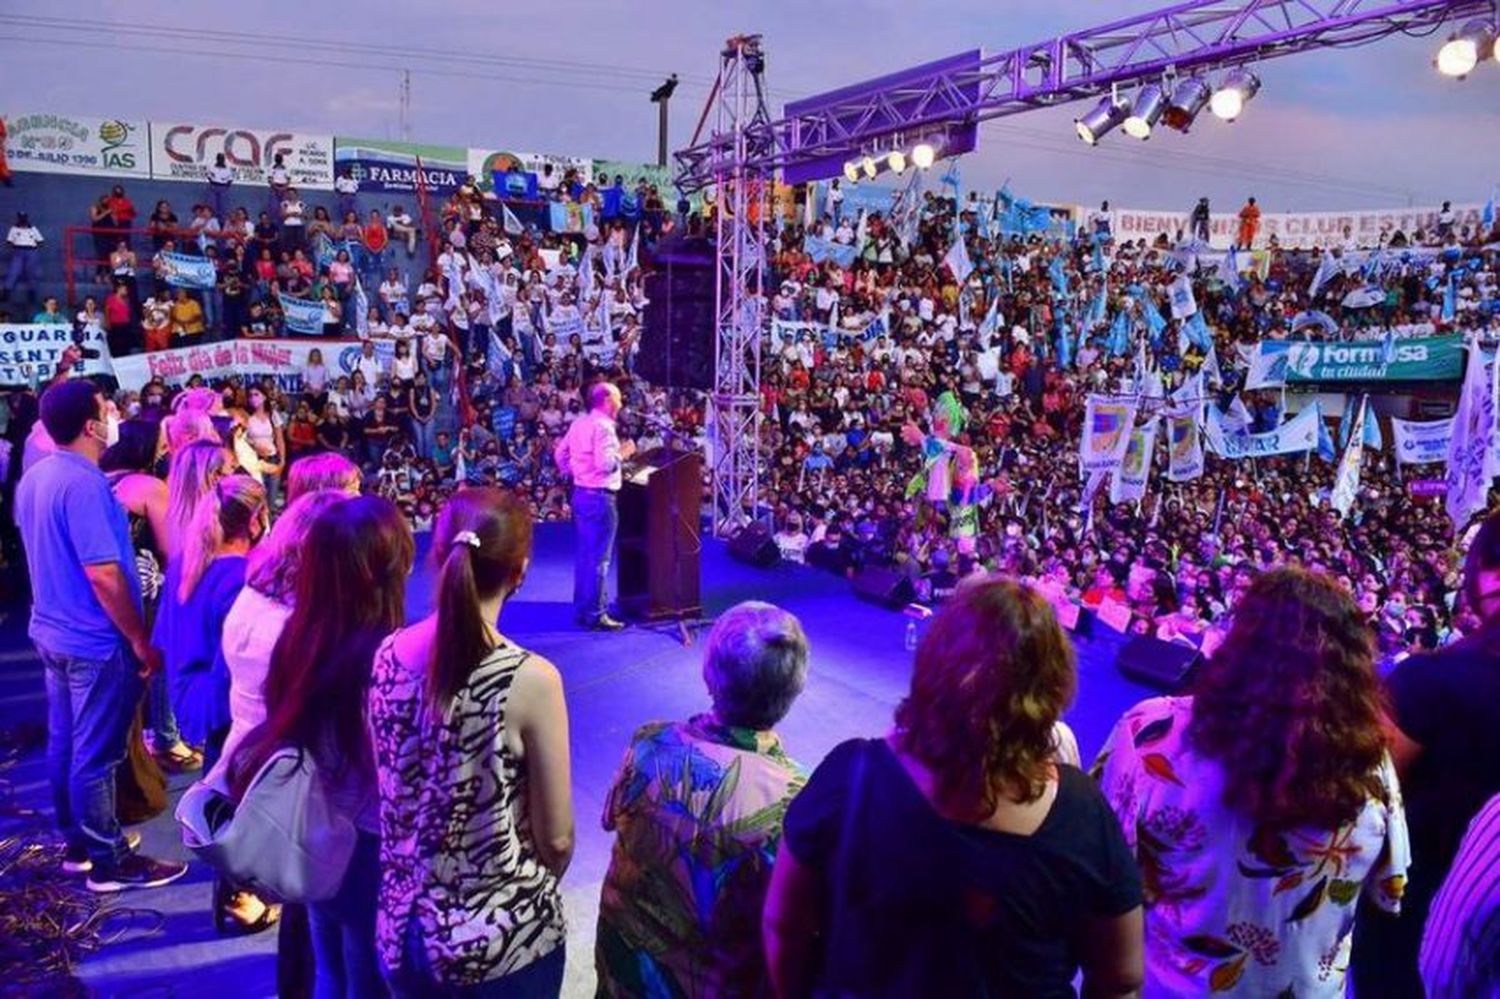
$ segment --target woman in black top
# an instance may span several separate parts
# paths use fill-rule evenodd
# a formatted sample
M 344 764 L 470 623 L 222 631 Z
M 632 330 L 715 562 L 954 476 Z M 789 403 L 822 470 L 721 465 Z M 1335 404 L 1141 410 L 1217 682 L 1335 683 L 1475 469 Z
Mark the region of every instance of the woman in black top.
M 169 202 L 162 200 L 157 202 L 154 210 L 147 222 L 154 253 L 161 251 L 166 243 L 174 238 L 178 225 L 178 218 L 171 208 Z
M 336 407 L 330 403 L 323 407 L 323 418 L 317 428 L 317 436 L 319 447 L 322 451 L 345 453 L 350 449 L 350 432 L 346 421 L 340 416 Z
M 1031 588 L 1012 580 L 992 579 L 961 587 L 932 623 L 918 651 L 910 694 L 897 710 L 895 728 L 885 739 L 848 741 L 830 753 L 789 808 L 762 921 L 769 968 L 778 995 L 1074 996 L 1072 981 L 1081 968 L 1086 996 L 1131 996 L 1143 982 L 1141 886 L 1137 867 L 1109 805 L 1084 773 L 1055 759 L 1054 727 L 1075 689 L 1074 657 L 1049 604 Z

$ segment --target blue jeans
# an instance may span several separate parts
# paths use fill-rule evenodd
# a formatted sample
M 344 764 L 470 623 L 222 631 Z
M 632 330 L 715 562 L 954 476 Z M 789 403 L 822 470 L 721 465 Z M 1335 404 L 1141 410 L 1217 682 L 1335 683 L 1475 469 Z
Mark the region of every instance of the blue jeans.
M 577 534 L 575 557 L 574 602 L 575 614 L 581 623 L 592 624 L 606 613 L 609 568 L 618 528 L 618 514 L 615 494 L 605 490 L 575 487 L 573 494 L 574 519 Z
M 23 282 L 27 285 L 32 296 L 36 297 L 41 269 L 40 249 L 14 248 L 11 253 L 3 288 L 7 293 L 15 291 Z
M 560 945 L 553 951 L 531 963 L 506 975 L 470 986 L 444 986 L 433 981 L 416 922 L 409 923 L 404 938 L 406 971 L 400 975 L 387 975 L 387 984 L 394 999 L 555 999 L 560 995 L 565 969 L 565 945 Z
M 379 887 L 379 837 L 361 831 L 340 891 L 332 900 L 307 905 L 308 917 L 315 965 L 313 999 L 357 999 L 384 994 L 375 940 L 375 929 Z
M 431 458 L 435 442 L 436 424 L 436 414 L 434 418 L 425 422 L 418 420 L 414 418 L 410 420 L 410 431 L 413 441 L 413 445 L 419 459 L 427 460 Z
M 147 685 L 147 701 L 145 721 L 145 727 L 158 749 L 169 749 L 180 742 L 181 738 L 171 700 L 166 684 L 166 672 L 164 668 L 152 676 Z
M 116 865 L 129 853 L 116 815 L 115 798 L 115 770 L 126 758 L 128 733 L 141 692 L 137 661 L 123 647 L 106 659 L 85 659 L 36 647 L 44 664 L 48 711 L 47 763 L 58 825 L 70 849 L 84 849 L 96 866 L 106 868 Z

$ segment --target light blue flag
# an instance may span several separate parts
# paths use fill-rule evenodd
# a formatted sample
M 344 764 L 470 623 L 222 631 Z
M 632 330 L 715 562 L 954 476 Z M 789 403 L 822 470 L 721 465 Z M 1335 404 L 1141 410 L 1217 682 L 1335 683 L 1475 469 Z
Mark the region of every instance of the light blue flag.
M 1102 247 L 1102 240 L 1095 239 L 1093 243 L 1092 260 L 1092 267 L 1096 272 L 1103 273 L 1106 271 L 1108 266 L 1103 254 Z
M 1099 325 L 1103 325 L 1107 320 L 1107 305 L 1108 289 L 1106 284 L 1099 291 L 1091 302 L 1086 324 L 1086 328 L 1092 329 Z
M 1318 409 L 1318 426 L 1317 449 L 1318 456 L 1326 462 L 1333 463 L 1337 460 L 1337 453 L 1333 439 L 1323 418 L 1320 404 L 1315 404 Z
M 207 258 L 169 252 L 162 254 L 162 271 L 165 282 L 171 286 L 195 289 L 211 289 L 215 287 L 217 275 L 213 261 Z
M 1060 312 L 1057 317 L 1056 322 L 1057 350 L 1059 368 L 1068 369 L 1072 367 L 1074 354 L 1071 331 L 1069 329 L 1065 313 Z
M 1065 297 L 1068 293 L 1068 280 L 1063 266 L 1061 254 L 1053 256 L 1048 266 L 1048 273 L 1051 279 L 1056 296 Z
M 840 268 L 849 268 L 853 263 L 857 254 L 857 248 L 852 245 L 844 245 L 816 236 L 808 235 L 804 241 L 804 248 L 813 263 L 821 263 L 831 258 Z
M 1363 441 L 1366 448 L 1377 450 L 1383 450 L 1384 444 L 1383 435 L 1378 418 L 1372 409 L 1367 409 L 1365 415 Z
M 1201 310 L 1190 316 L 1184 327 L 1184 331 L 1190 343 L 1202 351 L 1206 352 L 1212 344 L 1212 335 L 1202 317 Z
M 302 334 L 321 334 L 323 330 L 323 311 L 321 302 L 280 294 L 278 296 L 287 330 Z
M 355 311 L 355 328 L 358 335 L 362 338 L 368 337 L 368 313 L 369 307 L 367 295 L 359 278 L 356 275 L 354 292 L 352 298 L 352 306 Z
M 1444 292 L 1441 317 L 1443 322 L 1452 323 L 1456 317 L 1457 292 L 1456 281 L 1456 274 L 1450 273 L 1448 277 Z
M 1496 208 L 1496 196 L 1495 189 L 1492 189 L 1490 196 L 1483 209 L 1481 216 L 1481 222 L 1488 230 L 1494 227 L 1497 215 Z
M 1153 347 L 1159 345 L 1161 338 L 1166 326 L 1165 321 L 1154 302 L 1148 298 L 1142 298 L 1141 305 Z
M 1116 313 L 1110 329 L 1108 340 L 1108 349 L 1111 357 L 1122 357 L 1127 353 L 1129 342 L 1129 323 L 1127 315 L 1123 309 Z
M 960 201 L 960 178 L 957 157 L 951 161 L 947 170 L 940 180 L 941 187 L 945 192 L 950 186 L 954 192 L 955 205 Z

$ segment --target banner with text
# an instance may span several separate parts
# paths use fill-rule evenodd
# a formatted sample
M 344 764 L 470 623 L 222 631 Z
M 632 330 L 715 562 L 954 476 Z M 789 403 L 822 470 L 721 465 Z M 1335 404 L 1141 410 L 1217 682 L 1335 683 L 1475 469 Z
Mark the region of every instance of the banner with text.
M 1084 473 L 1111 472 L 1119 468 L 1129 444 L 1137 407 L 1135 400 L 1119 401 L 1101 396 L 1090 395 L 1086 401 L 1086 410 L 1080 449 L 1081 466 Z
M 333 190 L 334 141 L 330 135 L 270 131 L 227 126 L 151 121 L 150 125 L 151 177 L 161 180 L 204 181 L 207 167 L 214 165 L 217 154 L 222 154 L 234 172 L 236 182 L 247 185 L 265 186 L 277 156 L 281 157 L 293 187 L 314 190 Z
M 149 176 L 148 128 L 146 121 L 36 113 L 0 115 L 6 126 L 5 156 L 11 168 L 20 171 L 136 177 Z
M 488 191 L 493 190 L 493 175 L 499 173 L 544 175 L 544 167 L 552 166 L 551 174 L 559 183 L 570 169 L 575 170 L 580 184 L 593 183 L 594 161 L 588 158 L 535 153 L 501 151 L 469 148 L 467 152 L 468 173 L 473 175 L 482 189 Z
M 1347 342 L 1263 341 L 1257 347 L 1246 389 L 1253 389 L 1288 384 L 1330 382 L 1459 380 L 1463 370 L 1463 338 L 1458 335 Z
M 274 378 L 283 391 L 300 392 L 303 371 L 313 350 L 320 350 L 331 373 L 347 374 L 352 371 L 361 349 L 358 341 L 336 340 L 315 341 L 280 339 L 267 339 L 197 345 L 123 357 L 114 360 L 114 373 L 123 389 L 139 391 L 150 380 L 159 379 L 169 386 L 180 387 L 196 374 L 209 382 L 234 376 L 257 379 L 268 376 Z
M 321 302 L 278 293 L 278 300 L 283 313 L 284 324 L 289 331 L 304 334 L 323 334 L 323 307 Z
M 1275 430 L 1258 434 L 1231 433 L 1224 427 L 1223 418 L 1216 406 L 1209 405 L 1206 436 L 1210 445 L 1220 456 L 1231 460 L 1305 452 L 1317 448 L 1320 415 L 1317 407 L 1308 408 Z
M 1453 429 L 1453 418 L 1423 422 L 1411 421 L 1392 417 L 1391 422 L 1395 440 L 1396 460 L 1403 464 L 1442 463 L 1446 462 Z
M 26 386 L 43 384 L 53 377 L 59 357 L 74 342 L 72 325 L 20 324 L 0 324 L 0 386 Z M 81 358 L 72 369 L 75 376 L 107 375 L 111 373 L 110 360 L 104 334 L 96 328 L 85 332 L 82 347 L 100 352 L 98 358 Z
M 447 198 L 461 186 L 467 171 L 467 151 L 464 147 L 414 144 L 396 141 L 342 137 L 334 137 L 334 156 L 336 171 L 341 172 L 347 168 L 359 183 L 361 191 L 415 194 L 419 179 L 430 196 Z
M 1410 238 L 1419 228 L 1430 232 L 1436 228 L 1440 206 L 1334 212 L 1263 213 L 1255 246 L 1262 247 L 1274 234 L 1283 248 L 1341 247 L 1351 239 L 1359 247 L 1377 246 L 1383 230 L 1402 231 Z M 1122 208 L 1111 211 L 1112 235 L 1117 240 L 1153 239 L 1162 234 L 1175 241 L 1178 233 L 1188 233 L 1188 212 Z M 1221 249 L 1229 247 L 1237 237 L 1239 223 L 1236 213 L 1213 213 L 1210 224 L 1210 246 Z M 1481 203 L 1453 206 L 1457 229 L 1480 225 L 1483 210 Z

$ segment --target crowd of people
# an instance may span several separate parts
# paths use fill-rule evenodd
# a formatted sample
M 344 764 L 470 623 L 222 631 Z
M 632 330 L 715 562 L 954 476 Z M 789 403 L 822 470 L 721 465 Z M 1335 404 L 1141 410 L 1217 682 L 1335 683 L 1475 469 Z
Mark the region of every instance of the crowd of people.
M 1071 642 L 1041 588 L 1000 572 L 960 581 L 920 641 L 909 688 L 885 736 L 841 743 L 809 775 L 775 735 L 817 664 L 798 619 L 770 603 L 741 603 L 719 616 L 703 647 L 706 713 L 637 730 L 607 798 L 603 822 L 616 838 L 603 890 L 594 962 L 600 995 L 821 994 L 1070 995 L 1079 974 L 1086 995 L 1342 995 L 1351 974 L 1361 995 L 1474 996 L 1496 986 L 1494 830 L 1468 823 L 1499 790 L 1500 513 L 1485 519 L 1469 546 L 1463 573 L 1464 639 L 1377 679 L 1378 625 L 1333 574 L 1289 565 L 1256 574 L 1237 597 L 1226 633 L 1186 696 L 1149 699 L 1124 714 L 1086 775 L 1063 716 L 1080 686 Z M 114 425 L 103 392 L 89 380 L 61 378 L 41 394 L 39 419 L 48 445 L 29 454 L 15 504 L 34 594 L 30 633 L 47 669 L 50 775 L 66 864 L 99 893 L 158 887 L 182 877 L 186 865 L 145 857 L 119 821 L 117 783 L 141 711 L 202 752 L 206 776 L 178 805 L 186 840 L 218 866 L 214 903 L 221 926 L 249 933 L 280 924 L 280 957 L 316 996 L 553 995 L 561 990 L 568 927 L 561 889 L 576 841 L 567 712 L 559 667 L 508 638 L 500 624 L 528 572 L 534 518 L 522 495 L 494 486 L 458 490 L 434 528 L 435 612 L 409 624 L 404 599 L 417 548 L 409 522 L 388 498 L 361 492 L 355 465 L 334 455 L 292 466 L 285 511 L 273 519 L 266 487 L 238 469 L 214 422 L 212 393 L 194 396 L 165 422 L 167 478 L 157 476 L 156 437 Z
M 1129 631 L 1199 642 L 1256 572 L 1291 562 L 1336 575 L 1368 610 L 1380 609 L 1384 652 L 1434 647 L 1450 634 L 1456 565 L 1441 502 L 1409 496 L 1403 481 L 1433 470 L 1396 465 L 1392 449 L 1367 456 L 1358 509 L 1346 519 L 1328 506 L 1334 463 L 1307 454 L 1233 462 L 1210 454 L 1200 478 L 1168 484 L 1162 447 L 1144 500 L 1113 504 L 1088 493 L 1078 467 L 1085 398 L 1090 394 L 1147 395 L 1142 414 L 1187 392 L 1248 433 L 1272 430 L 1290 415 L 1284 390 L 1245 391 L 1246 353 L 1265 340 L 1405 338 L 1452 332 L 1490 342 L 1500 335 L 1496 234 L 1442 223 L 1433 232 L 1382 232 L 1378 246 L 1317 252 L 1286 250 L 1257 236 L 1252 213 L 1242 213 L 1237 251 L 1215 253 L 1187 235 L 1118 243 L 1110 235 L 1107 205 L 1073 235 L 1000 233 L 992 206 L 928 194 L 903 214 L 823 219 L 809 230 L 785 229 L 775 243 L 771 338 L 763 374 L 765 437 L 776 539 L 784 557 L 844 572 L 868 563 L 894 565 L 930 596 L 979 568 L 1031 577 L 1060 598 L 1091 609 L 1107 600 L 1129 607 Z M 968 461 L 967 492 L 931 498 L 917 477 L 930 457 L 931 428 L 946 396 L 960 411 L 951 438 Z M 1202 322 L 1171 318 L 1170 291 L 1186 277 Z M 953 272 L 956 230 L 965 243 L 963 282 Z M 829 243 L 852 250 L 845 267 L 827 253 Z M 1312 312 L 1327 322 L 1300 324 Z

